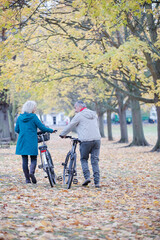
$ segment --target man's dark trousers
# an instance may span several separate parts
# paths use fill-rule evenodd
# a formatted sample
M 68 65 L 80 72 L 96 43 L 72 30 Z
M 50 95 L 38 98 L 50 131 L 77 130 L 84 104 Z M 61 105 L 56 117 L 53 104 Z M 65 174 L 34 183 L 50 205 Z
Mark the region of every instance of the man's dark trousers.
M 91 154 L 91 162 L 93 173 L 94 180 L 94 184 L 99 184 L 100 180 L 99 162 L 100 144 L 101 144 L 100 140 L 95 140 L 91 141 L 87 141 L 81 142 L 80 146 L 81 164 L 85 180 L 90 178 L 90 173 L 88 164 L 89 154 Z

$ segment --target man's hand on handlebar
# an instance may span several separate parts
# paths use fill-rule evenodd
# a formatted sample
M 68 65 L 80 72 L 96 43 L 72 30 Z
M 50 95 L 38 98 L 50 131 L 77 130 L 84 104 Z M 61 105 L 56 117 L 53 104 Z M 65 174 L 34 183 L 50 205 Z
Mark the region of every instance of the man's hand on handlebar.
M 64 138 L 67 136 L 58 135 L 60 136 L 58 137 Z
M 53 133 L 55 133 L 59 130 L 53 130 Z

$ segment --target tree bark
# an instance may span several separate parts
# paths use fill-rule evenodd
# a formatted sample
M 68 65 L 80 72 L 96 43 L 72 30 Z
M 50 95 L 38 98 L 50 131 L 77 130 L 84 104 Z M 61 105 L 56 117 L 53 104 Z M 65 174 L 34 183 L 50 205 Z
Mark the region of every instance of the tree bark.
M 133 139 L 130 145 L 129 143 L 129 146 L 147 146 L 149 145 L 144 136 L 142 121 L 141 117 L 141 113 L 139 101 L 135 100 L 136 99 L 131 99 L 132 118 L 133 132 Z
M 119 143 L 128 143 L 128 133 L 127 129 L 126 116 L 126 109 L 125 111 L 122 107 L 121 111 L 119 111 L 120 126 L 120 129 L 121 137 L 119 141 Z
M 8 104 L 4 103 L 0 103 L 0 141 L 3 141 L 5 139 L 9 139 L 6 141 L 10 141 L 11 140 L 10 135 L 9 125 L 8 114 Z
M 99 113 L 98 116 L 99 124 L 99 128 L 101 136 L 102 137 L 104 138 L 105 137 L 104 130 L 104 123 L 103 116 L 104 114 L 103 113 Z
M 119 119 L 120 121 L 120 129 L 121 137 L 119 141 L 117 142 L 122 143 L 128 143 L 128 133 L 127 129 L 126 116 L 126 105 L 124 105 L 124 98 L 122 94 L 120 92 L 116 91 L 116 95 L 118 102 Z
M 160 152 L 160 124 L 159 125 L 158 123 L 160 123 L 160 110 L 160 106 L 156 106 L 157 114 L 157 129 L 158 136 L 157 141 L 155 145 L 151 151 L 153 152 L 154 151 Z
M 9 111 L 9 116 L 10 130 L 11 134 L 10 132 L 11 136 L 11 140 L 13 141 L 16 141 L 16 136 L 14 128 L 16 128 L 14 126 L 14 122 L 15 110 L 15 106 L 12 106 L 14 105 L 10 103 L 9 106 L 8 111 L 9 109 L 8 113 Z
M 107 125 L 108 135 L 108 139 L 109 141 L 113 141 L 112 129 L 111 116 L 111 111 L 109 110 L 107 110 Z

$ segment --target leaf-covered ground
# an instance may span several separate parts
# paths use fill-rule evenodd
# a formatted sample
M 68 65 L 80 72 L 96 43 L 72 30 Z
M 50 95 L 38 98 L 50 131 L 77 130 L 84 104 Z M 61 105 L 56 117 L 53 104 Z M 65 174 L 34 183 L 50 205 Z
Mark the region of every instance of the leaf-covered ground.
M 81 239 L 81 240 L 90 239 L 94 240 L 101 239 L 105 239 L 109 240 L 116 239 L 143 239 L 147 240 L 152 239 L 160 240 L 160 177 L 159 173 L 160 167 L 160 154 L 156 152 L 154 153 L 149 152 L 153 146 L 145 147 L 140 147 L 124 148 L 125 144 L 118 144 L 114 142 L 108 142 L 107 139 L 102 139 L 100 159 L 101 181 L 101 189 L 95 189 L 93 182 L 93 178 L 89 187 L 82 187 L 83 178 L 78 153 L 78 185 L 75 185 L 69 190 L 59 181 L 55 187 L 51 188 L 43 170 L 37 168 L 36 175 L 38 182 L 36 185 L 30 184 L 25 184 L 21 166 L 21 157 L 15 155 L 15 146 L 11 146 L 10 149 L 0 149 L 0 210 L 1 214 L 0 219 L 0 238 L 5 240 L 12 239 L 34 240 Z M 63 169 L 61 165 L 67 152 L 71 145 L 70 140 L 59 139 L 58 134 L 52 136 L 48 145 L 55 164 L 55 169 L 57 176 L 62 175 Z M 40 159 L 38 156 L 38 164 L 40 164 Z

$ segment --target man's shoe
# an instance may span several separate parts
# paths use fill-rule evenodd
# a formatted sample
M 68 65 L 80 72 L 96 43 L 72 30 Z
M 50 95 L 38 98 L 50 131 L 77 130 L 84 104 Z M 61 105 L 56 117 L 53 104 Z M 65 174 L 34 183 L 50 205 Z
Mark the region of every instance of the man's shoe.
M 34 174 L 31 174 L 29 175 L 31 179 L 33 184 L 36 184 L 37 182 L 36 178 L 35 178 Z
M 86 179 L 83 183 L 82 186 L 86 186 L 92 181 L 90 179 Z
M 100 188 L 100 185 L 99 184 L 95 184 L 95 188 Z

